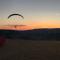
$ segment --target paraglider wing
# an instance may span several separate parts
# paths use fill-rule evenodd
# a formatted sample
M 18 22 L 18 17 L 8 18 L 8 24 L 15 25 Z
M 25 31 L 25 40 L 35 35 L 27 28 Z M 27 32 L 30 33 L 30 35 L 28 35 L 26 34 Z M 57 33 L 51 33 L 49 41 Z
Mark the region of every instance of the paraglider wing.
M 12 14 L 8 16 L 8 19 L 12 16 L 16 15 L 21 16 L 24 20 L 24 17 L 20 14 Z

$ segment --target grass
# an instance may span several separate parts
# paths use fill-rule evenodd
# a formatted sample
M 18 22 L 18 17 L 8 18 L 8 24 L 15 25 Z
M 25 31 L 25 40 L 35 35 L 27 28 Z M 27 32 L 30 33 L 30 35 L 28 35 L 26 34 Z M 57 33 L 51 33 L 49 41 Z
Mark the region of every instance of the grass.
M 25 40 L 20 40 L 16 39 L 18 40 L 14 39 L 16 40 L 8 40 L 8 45 L 7 43 L 4 47 L 0 48 L 0 60 L 60 60 L 60 42 L 58 41 L 39 41 Z

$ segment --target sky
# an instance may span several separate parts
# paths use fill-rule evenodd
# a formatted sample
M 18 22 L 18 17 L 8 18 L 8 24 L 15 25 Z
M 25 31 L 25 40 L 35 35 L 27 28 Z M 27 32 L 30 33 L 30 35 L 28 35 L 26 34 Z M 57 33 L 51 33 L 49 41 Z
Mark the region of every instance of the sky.
M 60 0 L 0 0 L 0 25 L 10 25 L 8 24 L 13 25 L 23 25 L 32 26 L 32 28 L 60 28 Z M 10 18 L 11 19 L 7 19 L 7 18 L 10 14 L 14 14 L 12 13 L 18 13 L 24 16 L 24 19 L 23 19 L 20 17 L 15 16 Z

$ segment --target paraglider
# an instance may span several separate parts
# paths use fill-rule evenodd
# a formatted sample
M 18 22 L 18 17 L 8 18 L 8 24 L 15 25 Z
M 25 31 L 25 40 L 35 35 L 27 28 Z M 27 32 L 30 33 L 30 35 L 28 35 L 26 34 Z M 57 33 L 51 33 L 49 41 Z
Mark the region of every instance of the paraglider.
M 20 14 L 12 14 L 8 16 L 8 19 L 13 16 L 19 16 L 23 18 L 24 20 L 24 17 Z M 16 28 L 16 24 L 14 27 Z

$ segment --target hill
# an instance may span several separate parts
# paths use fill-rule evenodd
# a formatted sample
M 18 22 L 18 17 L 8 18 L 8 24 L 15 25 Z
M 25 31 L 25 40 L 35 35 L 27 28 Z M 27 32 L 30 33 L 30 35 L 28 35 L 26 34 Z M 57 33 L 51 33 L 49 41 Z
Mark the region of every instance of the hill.
M 39 29 L 27 30 L 24 31 L 20 30 L 21 31 L 17 30 L 0 30 L 0 35 L 3 35 L 7 37 L 8 38 L 15 38 L 16 40 L 16 38 L 20 39 L 29 40 L 50 40 L 48 41 L 52 40 L 56 41 L 60 40 L 60 28 L 49 29 L 45 28 L 47 29 Z

